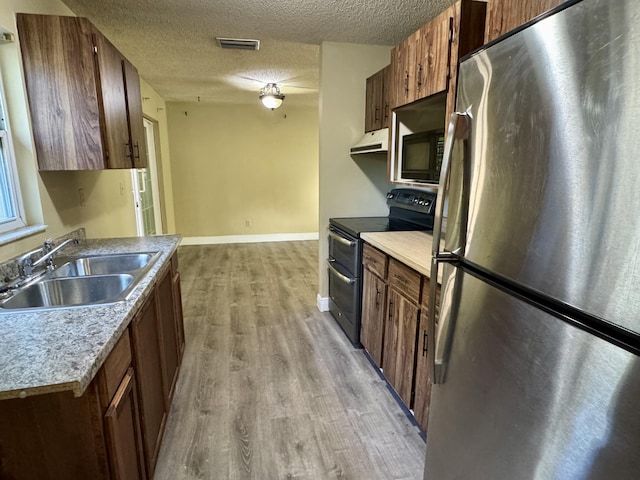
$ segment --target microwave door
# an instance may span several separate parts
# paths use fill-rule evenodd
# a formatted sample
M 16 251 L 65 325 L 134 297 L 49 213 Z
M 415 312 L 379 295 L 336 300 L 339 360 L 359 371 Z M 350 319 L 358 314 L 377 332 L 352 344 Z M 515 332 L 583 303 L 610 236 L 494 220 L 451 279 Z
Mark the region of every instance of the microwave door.
M 438 182 L 439 178 L 444 136 L 441 132 L 428 132 L 403 136 L 402 163 L 402 179 L 409 181 L 413 180 L 424 182 Z

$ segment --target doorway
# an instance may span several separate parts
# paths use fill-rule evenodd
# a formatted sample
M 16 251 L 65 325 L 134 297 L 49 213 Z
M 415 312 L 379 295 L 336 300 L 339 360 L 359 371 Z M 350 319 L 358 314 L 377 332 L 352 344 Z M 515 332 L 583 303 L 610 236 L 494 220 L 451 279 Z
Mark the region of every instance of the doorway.
M 143 119 L 147 156 L 147 163 L 148 167 L 144 169 L 135 169 L 131 170 L 137 232 L 138 236 L 143 236 L 163 234 L 161 214 L 157 163 L 156 152 L 156 139 L 153 122 L 145 118 Z

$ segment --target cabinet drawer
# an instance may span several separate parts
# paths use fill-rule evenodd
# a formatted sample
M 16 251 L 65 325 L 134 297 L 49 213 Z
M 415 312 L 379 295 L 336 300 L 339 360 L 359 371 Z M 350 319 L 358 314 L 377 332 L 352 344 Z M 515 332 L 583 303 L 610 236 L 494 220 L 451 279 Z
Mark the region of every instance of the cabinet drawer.
M 363 265 L 373 273 L 383 279 L 387 279 L 387 273 L 388 259 L 387 255 L 368 244 L 364 242 L 363 257 Z
M 389 264 L 389 286 L 403 293 L 404 296 L 418 305 L 420 301 L 421 281 L 421 275 L 417 272 L 403 264 L 392 258 L 391 257 Z
M 104 363 L 100 371 L 101 395 L 105 396 L 102 401 L 107 400 L 103 405 L 107 406 L 116 392 L 121 381 L 131 364 L 132 358 L 129 330 L 127 328 L 122 335 Z

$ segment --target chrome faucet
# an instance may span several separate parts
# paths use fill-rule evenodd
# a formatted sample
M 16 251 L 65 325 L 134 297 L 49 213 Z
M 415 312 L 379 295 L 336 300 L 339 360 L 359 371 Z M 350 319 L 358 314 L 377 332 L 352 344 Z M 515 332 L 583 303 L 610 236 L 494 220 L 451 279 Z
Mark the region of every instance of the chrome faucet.
M 79 243 L 77 239 L 73 238 L 64 241 L 54 248 L 51 238 L 46 240 L 41 248 L 34 250 L 23 255 L 18 260 L 18 267 L 21 279 L 29 277 L 33 274 L 33 269 L 45 263 L 47 270 L 53 270 L 55 266 L 53 259 L 54 254 L 55 254 L 70 243 L 77 244 Z M 37 253 L 44 253 L 39 259 L 34 262 L 31 257 Z
M 71 243 L 78 244 L 78 240 L 74 238 L 70 238 L 61 243 L 54 248 L 53 246 L 53 242 L 49 239 L 46 240 L 43 246 L 44 255 L 32 264 L 32 268 L 35 268 L 45 262 L 48 270 L 52 270 L 55 266 L 53 261 L 53 257 L 55 253 L 56 253 L 66 246 Z
M 19 279 L 24 279 L 31 276 L 33 272 L 33 266 L 32 255 L 43 252 L 43 247 L 30 251 L 20 256 L 17 260 L 19 275 Z

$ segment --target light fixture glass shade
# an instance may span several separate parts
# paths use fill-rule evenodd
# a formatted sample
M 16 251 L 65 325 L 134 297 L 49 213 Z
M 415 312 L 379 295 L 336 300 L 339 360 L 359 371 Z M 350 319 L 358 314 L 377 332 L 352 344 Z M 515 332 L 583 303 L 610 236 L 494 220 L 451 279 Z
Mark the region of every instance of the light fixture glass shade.
M 281 106 L 285 97 L 280 91 L 279 87 L 275 83 L 270 83 L 263 87 L 260 91 L 259 97 L 264 106 L 273 110 Z

